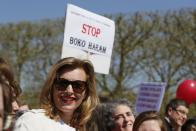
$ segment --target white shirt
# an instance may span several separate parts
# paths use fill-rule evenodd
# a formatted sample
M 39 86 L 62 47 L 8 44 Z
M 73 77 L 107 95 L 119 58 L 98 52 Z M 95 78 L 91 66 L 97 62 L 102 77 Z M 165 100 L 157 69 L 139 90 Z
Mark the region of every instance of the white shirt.
M 46 112 L 42 109 L 33 109 L 35 110 L 30 110 L 22 115 L 22 116 L 18 118 L 14 126 L 14 131 L 75 131 L 75 129 L 71 127 L 64 123 L 53 120 L 48 117 L 43 113 Z

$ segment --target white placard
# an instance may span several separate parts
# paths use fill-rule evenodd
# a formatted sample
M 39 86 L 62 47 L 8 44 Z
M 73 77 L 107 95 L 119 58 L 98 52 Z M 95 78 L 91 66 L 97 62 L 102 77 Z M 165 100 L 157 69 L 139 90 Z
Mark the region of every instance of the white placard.
M 65 27 L 64 35 L 64 39 L 61 58 L 70 57 L 76 57 L 82 59 L 87 59 L 91 61 L 92 62 L 95 69 L 95 72 L 99 73 L 108 74 L 109 70 L 113 46 L 115 29 L 115 22 L 107 18 L 88 11 L 73 5 L 69 4 L 68 3 L 67 9 Z
M 139 92 L 137 98 L 135 106 L 136 104 L 136 113 L 138 113 L 138 114 L 142 112 L 151 110 L 155 111 L 159 111 L 160 109 L 164 94 L 165 90 L 166 83 L 148 82 L 150 83 L 142 83 L 140 86 Z

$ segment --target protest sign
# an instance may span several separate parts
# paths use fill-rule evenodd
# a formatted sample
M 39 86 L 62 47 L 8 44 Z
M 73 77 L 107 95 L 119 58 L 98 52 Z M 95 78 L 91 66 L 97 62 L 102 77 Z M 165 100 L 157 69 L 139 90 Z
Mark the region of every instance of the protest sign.
M 108 74 L 110 65 L 112 51 L 114 39 L 115 26 L 114 21 L 111 20 L 107 18 L 88 11 L 73 5 L 69 4 L 68 4 L 66 16 L 65 29 L 64 34 L 64 38 L 61 58 L 68 57 L 74 57 L 82 59 L 87 59 L 91 61 L 92 62 L 95 69 L 95 72 L 106 74 Z
M 140 86 L 139 92 L 137 97 L 136 104 L 136 113 L 138 113 L 138 114 L 142 112 L 151 110 L 158 111 L 160 110 L 160 108 L 164 94 L 165 90 L 166 83 L 158 83 L 154 82 L 150 82 L 148 83 L 142 83 Z

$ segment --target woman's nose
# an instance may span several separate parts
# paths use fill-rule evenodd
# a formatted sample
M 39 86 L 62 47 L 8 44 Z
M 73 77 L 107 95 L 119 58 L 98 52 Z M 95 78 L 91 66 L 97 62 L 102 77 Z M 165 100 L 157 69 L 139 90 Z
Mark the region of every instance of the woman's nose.
M 124 121 L 127 121 L 125 122 L 129 121 L 130 118 L 129 117 L 125 115 L 124 117 Z
M 66 89 L 67 92 L 73 92 L 73 88 L 71 84 L 69 84 Z
M 17 102 L 15 101 L 13 101 L 12 104 L 12 108 L 13 112 L 15 112 L 19 110 L 19 106 Z

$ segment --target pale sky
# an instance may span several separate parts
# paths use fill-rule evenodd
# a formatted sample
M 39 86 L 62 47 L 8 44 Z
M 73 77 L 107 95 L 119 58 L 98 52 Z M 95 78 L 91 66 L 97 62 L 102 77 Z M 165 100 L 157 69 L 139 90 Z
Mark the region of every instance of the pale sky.
M 196 8 L 196 0 L 95 0 L 42 0 L 1 0 L 0 5 L 0 23 L 15 22 L 19 22 L 24 20 L 27 21 L 36 21 L 44 19 L 53 19 L 58 18 L 65 17 L 65 14 L 67 3 L 70 3 L 90 11 L 101 15 L 106 14 L 122 13 L 126 13 L 138 11 L 151 11 L 160 10 L 158 11 L 174 10 L 182 8 Z

